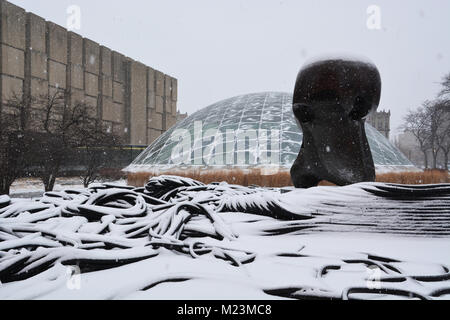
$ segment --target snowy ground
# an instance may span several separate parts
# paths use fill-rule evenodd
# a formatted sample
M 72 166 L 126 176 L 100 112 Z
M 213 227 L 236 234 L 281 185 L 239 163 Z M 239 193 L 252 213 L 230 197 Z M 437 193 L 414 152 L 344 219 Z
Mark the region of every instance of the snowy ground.
M 144 189 L 127 190 L 117 186 L 107 185 L 77 193 L 71 191 L 49 194 L 38 201 L 0 199 L 0 278 L 4 282 L 0 287 L 0 299 L 282 299 L 286 298 L 379 299 L 417 298 L 450 299 L 450 185 L 403 187 L 376 183 L 360 184 L 342 188 L 322 187 L 294 191 L 219 185 L 204 186 L 188 179 L 163 177 L 154 180 Z
M 44 187 L 42 181 L 38 178 L 20 178 L 15 181 L 11 187 L 10 193 L 13 198 L 32 198 L 41 197 L 44 192 Z M 60 191 L 68 188 L 75 189 L 83 189 L 83 184 L 80 178 L 76 177 L 62 177 L 56 179 L 54 191 Z M 116 184 L 126 185 L 126 180 L 114 181 L 115 185 Z
M 367 252 L 376 255 L 403 260 L 393 264 L 405 274 L 417 275 L 444 274 L 447 270 L 442 265 L 449 266 L 450 241 L 442 239 L 415 239 L 404 237 L 388 237 L 381 235 L 372 235 L 345 233 L 332 234 L 264 237 L 252 236 L 242 236 L 235 243 L 219 244 L 257 252 L 257 257 L 253 263 L 239 267 L 235 267 L 224 261 L 208 258 L 196 259 L 164 250 L 157 257 L 148 259 L 113 269 L 83 274 L 79 277 L 69 278 L 67 266 L 58 265 L 36 277 L 21 282 L 5 284 L 0 289 L 0 299 L 207 299 L 276 299 L 281 297 L 264 293 L 273 290 L 288 289 L 287 293 L 302 295 L 309 295 L 338 297 L 348 288 L 360 287 L 365 288 L 401 288 L 426 295 L 435 290 L 450 287 L 449 281 L 423 282 L 411 279 L 398 283 L 378 283 L 365 280 L 388 276 L 384 272 L 369 268 L 365 263 L 344 263 L 343 259 L 367 260 Z M 319 275 L 324 266 L 341 266 L 340 270 L 331 269 L 324 275 Z M 377 294 L 370 298 L 403 298 L 400 296 L 392 296 Z M 444 295 L 440 298 L 450 298 Z

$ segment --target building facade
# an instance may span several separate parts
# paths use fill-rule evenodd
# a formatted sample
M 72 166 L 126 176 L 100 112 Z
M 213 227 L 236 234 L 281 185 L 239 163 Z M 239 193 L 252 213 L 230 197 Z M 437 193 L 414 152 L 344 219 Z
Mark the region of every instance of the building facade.
M 51 95 L 57 90 L 63 89 L 69 93 L 68 103 L 85 102 L 95 109 L 97 117 L 103 120 L 111 130 L 123 136 L 126 144 L 140 146 L 148 145 L 177 122 L 177 79 L 163 73 L 88 39 L 44 19 L 4 0 L 0 0 L 0 112 L 5 102 L 15 94 L 24 94 L 32 96 Z
M 366 122 L 373 126 L 376 129 L 381 133 L 389 140 L 390 136 L 390 122 L 391 112 L 389 111 L 387 112 L 383 110 L 384 111 L 369 114 L 369 115 L 366 120 Z

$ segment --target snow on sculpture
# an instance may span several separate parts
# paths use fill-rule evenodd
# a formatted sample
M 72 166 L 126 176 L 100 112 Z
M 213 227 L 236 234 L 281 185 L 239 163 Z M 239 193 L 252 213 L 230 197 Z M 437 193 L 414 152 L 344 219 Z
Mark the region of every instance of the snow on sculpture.
M 376 111 L 380 100 L 381 88 L 381 81 L 379 73 L 376 67 L 370 63 L 342 58 L 318 61 L 306 65 L 300 72 L 297 78 L 293 100 L 293 111 L 303 131 L 303 143 L 298 158 L 294 163 L 291 170 L 292 181 L 296 187 L 305 188 L 316 186 L 323 179 L 339 185 L 346 185 L 359 182 L 375 180 L 375 167 L 371 152 L 364 128 L 365 118 L 370 112 Z

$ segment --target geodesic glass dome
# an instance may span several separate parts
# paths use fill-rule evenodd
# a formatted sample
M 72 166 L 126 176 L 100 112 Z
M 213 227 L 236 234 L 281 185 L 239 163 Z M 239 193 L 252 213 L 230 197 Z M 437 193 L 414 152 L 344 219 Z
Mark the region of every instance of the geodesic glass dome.
M 292 112 L 292 94 L 277 92 L 266 92 L 238 96 L 218 102 L 195 113 L 177 124 L 161 136 L 133 161 L 126 171 L 141 171 L 195 166 L 206 167 L 253 167 L 273 165 L 290 168 L 298 155 L 302 142 L 302 133 Z M 374 160 L 378 170 L 382 167 L 413 168 L 412 163 L 380 133 L 370 125 L 366 124 L 366 131 Z

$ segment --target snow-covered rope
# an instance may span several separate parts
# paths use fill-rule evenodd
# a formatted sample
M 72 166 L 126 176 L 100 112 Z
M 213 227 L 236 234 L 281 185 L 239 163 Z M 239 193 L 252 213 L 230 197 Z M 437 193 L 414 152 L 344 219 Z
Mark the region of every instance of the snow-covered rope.
M 77 265 L 82 273 L 113 268 L 158 256 L 162 250 L 174 251 L 196 259 L 205 257 L 221 259 L 236 267 L 253 262 L 258 258 L 253 251 L 236 249 L 231 245 L 239 236 L 228 223 L 223 220 L 222 215 L 236 212 L 267 217 L 262 227 L 263 235 L 273 236 L 310 231 L 356 230 L 395 233 L 413 232 L 450 236 L 450 185 L 414 186 L 403 186 L 388 184 L 362 184 L 336 189 L 331 188 L 298 190 L 286 193 L 276 189 L 218 184 L 205 185 L 191 179 L 169 176 L 162 176 L 151 179 L 144 188 L 127 187 L 110 184 L 98 184 L 84 190 L 67 190 L 59 192 L 49 192 L 37 201 L 12 199 L 6 196 L 0 196 L 0 282 L 5 283 L 28 279 L 45 271 L 58 264 L 70 266 Z M 448 267 L 442 266 L 442 274 L 430 275 L 405 274 L 394 265 L 400 261 L 368 255 L 366 259 L 353 260 L 344 258 L 337 264 L 322 266 L 317 274 L 318 279 L 352 264 L 377 267 L 384 273 L 379 282 L 390 284 L 405 281 L 425 283 L 430 282 L 448 283 L 450 279 Z M 267 294 L 292 298 L 304 298 L 349 299 L 358 294 L 382 294 L 422 298 L 439 297 L 450 293 L 447 287 L 437 288 L 427 296 L 394 287 L 376 291 L 350 285 L 344 292 L 330 292 L 323 288 L 268 288 L 264 290 Z M 301 254 L 295 254 L 296 258 L 309 258 Z
M 137 189 L 106 184 L 93 186 L 85 191 L 70 190 L 46 193 L 39 201 L 16 201 L 3 196 L 0 200 L 0 281 L 4 283 L 29 278 L 51 267 L 56 263 L 67 264 L 75 263 L 83 266 L 87 271 L 110 268 L 137 261 L 156 255 L 158 248 L 164 248 L 188 254 L 195 258 L 208 254 L 228 261 L 233 265 L 241 265 L 254 259 L 252 252 L 237 252 L 231 249 L 215 247 L 191 240 L 192 238 L 211 237 L 219 240 L 226 239 L 232 241 L 237 237 L 219 216 L 220 196 L 253 193 L 253 190 L 235 186 L 214 185 L 206 186 L 193 180 L 164 176 L 150 180 L 146 187 Z M 189 221 L 196 218 L 202 219 L 204 224 L 209 224 L 210 228 L 185 231 Z M 140 248 L 135 255 L 131 254 L 131 249 Z M 197 195 L 202 192 L 206 192 L 202 197 Z

